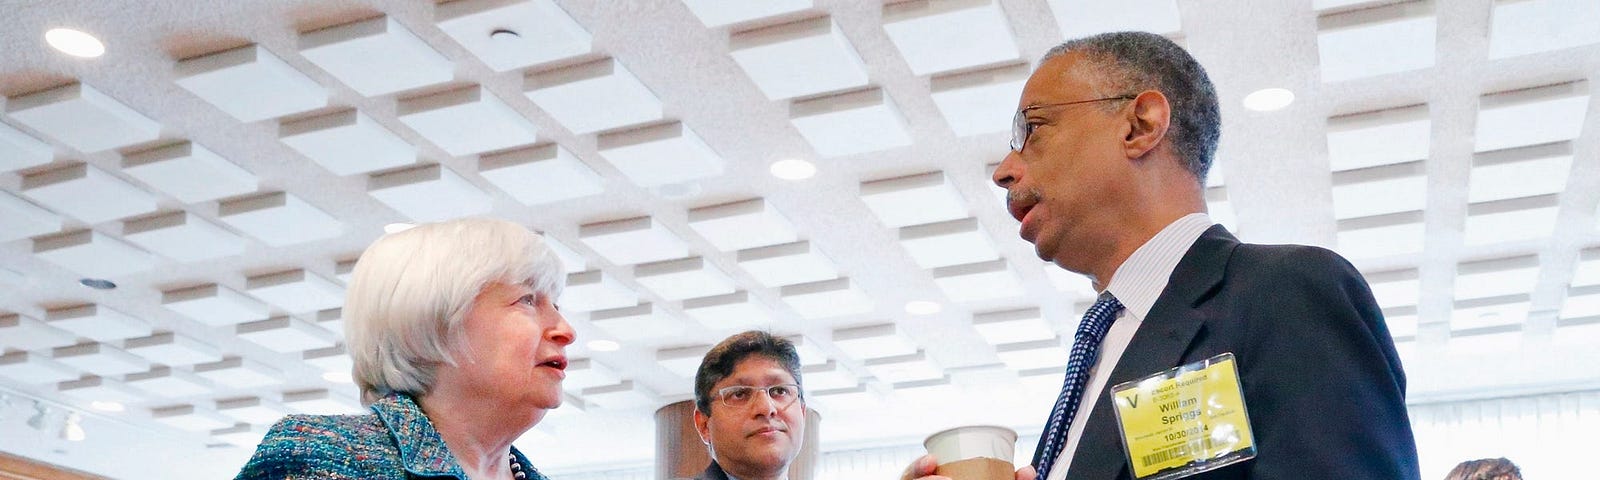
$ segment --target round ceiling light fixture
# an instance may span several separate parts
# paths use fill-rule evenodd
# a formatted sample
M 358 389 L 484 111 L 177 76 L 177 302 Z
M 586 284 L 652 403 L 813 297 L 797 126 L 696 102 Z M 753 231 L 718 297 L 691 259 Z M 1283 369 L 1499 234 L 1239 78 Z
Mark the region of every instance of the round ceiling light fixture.
M 769 166 L 769 170 L 772 175 L 778 178 L 786 180 L 801 180 L 813 177 L 817 170 L 813 164 L 807 161 L 799 159 L 785 159 L 773 163 Z
M 92 35 L 81 31 L 65 28 L 56 28 L 46 31 L 45 38 L 48 44 L 59 51 L 73 56 L 85 58 L 94 58 L 103 55 L 105 51 L 105 46 L 101 41 Z
M 105 279 L 91 278 L 83 278 L 78 281 L 82 285 L 89 288 L 99 290 L 111 290 L 116 288 L 117 286 L 114 282 Z
M 1279 110 L 1288 106 L 1294 101 L 1295 96 L 1292 91 L 1282 88 L 1265 88 L 1254 92 L 1246 96 L 1243 101 L 1244 106 L 1250 110 L 1263 112 Z

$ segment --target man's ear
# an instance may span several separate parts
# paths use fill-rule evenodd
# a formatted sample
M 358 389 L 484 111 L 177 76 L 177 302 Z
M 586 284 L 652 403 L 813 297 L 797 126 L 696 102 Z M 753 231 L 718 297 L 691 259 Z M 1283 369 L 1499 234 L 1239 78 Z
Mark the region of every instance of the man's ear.
M 703 443 L 707 445 L 709 451 L 711 442 L 710 432 L 708 423 L 709 417 L 696 408 L 693 415 L 696 429 Z
M 1124 141 L 1125 152 L 1128 158 L 1142 158 L 1162 143 L 1171 121 L 1170 106 L 1167 97 L 1158 91 L 1148 90 L 1141 93 L 1134 99 L 1127 115 L 1129 127 L 1127 135 Z

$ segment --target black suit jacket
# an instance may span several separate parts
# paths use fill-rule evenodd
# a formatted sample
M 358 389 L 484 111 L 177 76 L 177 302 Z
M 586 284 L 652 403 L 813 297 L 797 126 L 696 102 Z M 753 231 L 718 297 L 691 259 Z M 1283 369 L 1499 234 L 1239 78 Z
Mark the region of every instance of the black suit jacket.
M 707 468 L 699 476 L 695 477 L 695 480 L 729 480 L 729 478 L 725 472 L 721 469 L 719 464 L 714 459 Z
M 1069 480 L 1131 479 L 1131 474 L 1109 397 L 1110 387 L 1142 376 L 1228 352 L 1234 353 L 1257 451 L 1254 459 L 1191 477 L 1197 480 L 1252 479 L 1420 479 L 1415 446 L 1404 402 L 1405 377 L 1384 320 L 1366 283 L 1352 265 L 1331 251 L 1309 246 L 1242 244 L 1221 226 L 1213 226 L 1202 234 L 1177 265 L 1167 285 L 1120 358 L 1087 421 L 1067 476 Z

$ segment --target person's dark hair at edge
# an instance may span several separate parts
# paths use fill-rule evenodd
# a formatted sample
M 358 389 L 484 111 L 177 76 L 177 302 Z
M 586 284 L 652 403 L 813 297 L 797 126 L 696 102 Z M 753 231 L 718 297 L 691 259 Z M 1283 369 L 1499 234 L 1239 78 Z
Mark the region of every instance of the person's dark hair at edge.
M 695 376 L 695 403 L 698 410 L 707 415 L 711 413 L 712 389 L 714 385 L 732 373 L 741 360 L 754 355 L 760 355 L 770 358 L 780 364 L 795 380 L 796 384 L 802 385 L 800 369 L 801 364 L 793 343 L 786 339 L 776 337 L 765 331 L 748 331 L 731 336 L 715 346 L 704 357 Z M 805 393 L 802 387 L 802 399 Z
M 1220 138 L 1221 124 L 1216 92 L 1203 67 L 1183 48 L 1165 37 L 1147 32 L 1111 32 L 1068 41 L 1049 50 L 1040 60 L 1040 64 L 1065 53 L 1078 53 L 1099 71 L 1090 77 L 1097 79 L 1091 93 L 1096 98 L 1138 93 L 1147 90 L 1157 90 L 1167 97 L 1171 106 L 1172 123 L 1166 135 L 1175 153 L 1203 186 Z M 1118 109 L 1122 104 L 1106 104 L 1101 108 Z
M 1520 469 L 1508 459 L 1503 457 L 1497 458 L 1471 460 L 1460 463 L 1447 474 L 1446 480 L 1522 480 Z

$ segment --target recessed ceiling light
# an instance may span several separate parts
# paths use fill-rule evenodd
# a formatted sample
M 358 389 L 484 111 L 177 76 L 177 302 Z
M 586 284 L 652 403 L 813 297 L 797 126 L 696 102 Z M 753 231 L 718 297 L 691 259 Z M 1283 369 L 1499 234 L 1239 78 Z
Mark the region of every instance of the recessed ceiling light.
M 937 302 L 921 300 L 907 302 L 904 307 L 906 312 L 913 315 L 930 315 L 942 311 L 942 305 Z
M 1291 104 L 1295 98 L 1294 92 L 1281 88 L 1265 88 L 1254 92 L 1246 96 L 1243 101 L 1245 108 L 1256 111 L 1273 111 L 1281 109 Z
M 600 352 L 608 352 L 620 349 L 620 344 L 614 341 L 608 340 L 592 340 L 586 343 L 587 348 L 593 351 Z
M 339 383 L 346 384 L 353 383 L 353 378 L 349 372 L 326 372 L 321 375 L 324 380 L 333 383 Z
M 106 51 L 104 45 L 100 40 L 89 34 L 81 31 L 64 28 L 55 28 L 46 32 L 45 37 L 47 43 L 57 50 L 69 55 L 86 58 L 100 57 Z
M 416 225 L 409 223 L 392 223 L 385 225 L 384 230 L 386 234 L 392 234 L 404 231 L 414 227 Z
M 121 412 L 125 410 L 125 405 L 119 402 L 109 401 L 94 401 L 90 404 L 92 409 L 108 412 Z
M 788 180 L 800 180 L 812 177 L 816 172 L 816 168 L 812 163 L 799 159 L 787 159 L 772 163 L 769 168 L 771 174 L 778 178 Z
M 118 286 L 113 282 L 109 280 L 93 278 L 83 278 L 79 280 L 80 284 L 87 287 L 98 290 L 109 290 L 114 289 Z

